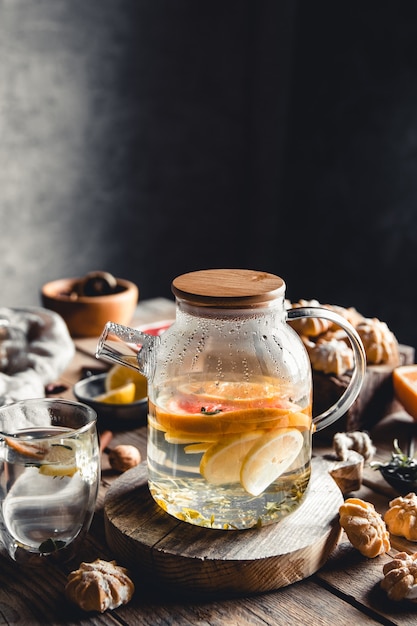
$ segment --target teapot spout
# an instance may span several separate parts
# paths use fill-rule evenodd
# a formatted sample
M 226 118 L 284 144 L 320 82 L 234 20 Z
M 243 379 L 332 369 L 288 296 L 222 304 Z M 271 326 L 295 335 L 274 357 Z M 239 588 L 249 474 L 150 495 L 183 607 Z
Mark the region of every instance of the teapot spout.
M 160 337 L 149 335 L 135 329 L 111 322 L 107 322 L 98 341 L 95 355 L 97 359 L 100 359 L 129 367 L 138 371 L 148 379 L 152 378 L 155 365 L 155 350 L 160 341 Z

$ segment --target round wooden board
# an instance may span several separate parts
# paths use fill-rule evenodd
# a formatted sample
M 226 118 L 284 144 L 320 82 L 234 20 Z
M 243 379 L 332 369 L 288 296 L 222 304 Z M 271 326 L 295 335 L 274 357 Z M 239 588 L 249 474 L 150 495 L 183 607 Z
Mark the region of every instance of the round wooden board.
M 105 529 L 107 542 L 118 562 L 132 570 L 144 581 L 197 593 L 244 594 L 275 590 L 308 577 L 322 567 L 339 541 L 341 533 L 338 511 L 343 501 L 342 493 L 328 472 L 329 466 L 323 459 L 317 458 L 312 461 L 312 475 L 309 490 L 302 504 L 296 511 L 280 522 L 263 528 L 240 531 L 225 531 L 197 527 L 180 521 L 165 513 L 153 500 L 148 490 L 146 463 L 122 474 L 109 489 L 104 502 Z

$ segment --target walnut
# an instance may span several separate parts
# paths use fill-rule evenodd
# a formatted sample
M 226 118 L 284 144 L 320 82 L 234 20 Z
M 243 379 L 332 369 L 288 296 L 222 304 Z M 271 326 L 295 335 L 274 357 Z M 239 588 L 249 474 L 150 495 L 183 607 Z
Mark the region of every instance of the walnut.
M 390 507 L 385 514 L 384 519 L 389 530 L 393 535 L 405 537 L 408 541 L 417 541 L 417 495 L 412 492 L 407 495 L 398 497 L 393 500 L 389 503 Z
M 355 327 L 363 343 L 368 363 L 376 365 L 381 364 L 390 363 L 395 365 L 399 365 L 399 358 L 398 343 L 394 335 L 389 329 L 386 323 L 381 321 L 376 318 L 366 318 Z
M 91 563 L 81 563 L 79 569 L 69 573 L 65 589 L 66 597 L 85 611 L 98 611 L 102 613 L 107 610 L 111 610 L 130 601 L 133 595 L 135 588 L 127 570 L 117 565 L 115 561 L 106 561 L 98 559 Z
M 372 503 L 366 502 L 357 498 L 350 498 L 339 508 L 340 524 L 345 531 L 352 545 L 368 558 L 373 558 L 390 550 L 390 543 L 389 534 L 381 516 L 375 509 Z
M 116 471 L 123 472 L 138 465 L 141 461 L 141 455 L 139 450 L 135 446 L 120 444 L 111 449 L 108 456 L 111 467 Z
M 362 455 L 365 460 L 370 460 L 373 456 L 375 452 L 375 448 L 373 445 L 368 433 L 360 431 L 354 431 L 350 432 L 340 432 L 335 434 L 333 438 L 333 445 L 336 455 L 339 460 L 346 461 L 349 455 L 349 450 L 352 450 Z
M 404 552 L 399 552 L 394 559 L 384 565 L 383 570 L 384 577 L 381 583 L 382 589 L 387 592 L 388 598 L 392 600 L 399 601 L 405 599 L 413 601 L 417 601 L 417 552 L 410 555 Z

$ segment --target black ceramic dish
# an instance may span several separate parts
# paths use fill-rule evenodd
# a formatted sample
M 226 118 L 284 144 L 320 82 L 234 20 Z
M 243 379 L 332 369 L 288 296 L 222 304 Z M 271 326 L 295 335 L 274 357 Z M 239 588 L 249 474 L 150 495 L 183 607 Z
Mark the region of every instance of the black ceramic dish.
M 404 496 L 411 492 L 417 493 L 417 481 L 414 479 L 405 477 L 398 473 L 398 469 L 395 473 L 392 469 L 383 466 L 379 468 L 381 474 L 388 484 L 392 486 L 398 494 Z
M 78 381 L 72 389 L 77 400 L 91 406 L 96 412 L 98 417 L 97 424 L 99 429 L 107 428 L 111 430 L 120 430 L 133 428 L 146 424 L 148 399 L 144 398 L 138 401 L 127 404 L 112 404 L 96 401 L 95 397 L 105 392 L 105 383 L 106 373 L 95 375 Z

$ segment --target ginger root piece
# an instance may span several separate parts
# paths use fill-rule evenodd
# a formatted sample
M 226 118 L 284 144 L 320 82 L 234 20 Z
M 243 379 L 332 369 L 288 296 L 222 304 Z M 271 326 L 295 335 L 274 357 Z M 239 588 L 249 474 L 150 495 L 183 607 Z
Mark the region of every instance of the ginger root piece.
M 339 432 L 334 435 L 333 440 L 333 445 L 336 455 L 339 460 L 346 461 L 348 458 L 350 449 L 362 455 L 365 460 L 370 460 L 373 456 L 375 452 L 375 448 L 370 437 L 369 437 L 368 433 L 361 431 L 352 431 L 350 432 Z
M 381 516 L 375 509 L 372 503 L 366 502 L 357 498 L 350 498 L 339 508 L 340 524 L 345 531 L 351 544 L 368 558 L 373 558 L 390 550 L 390 543 L 389 534 L 385 524 Z

